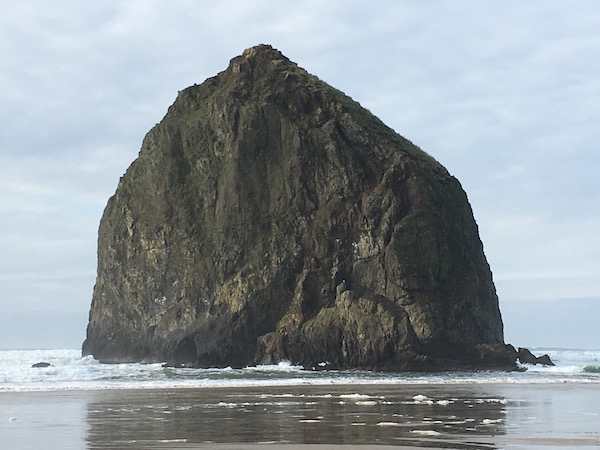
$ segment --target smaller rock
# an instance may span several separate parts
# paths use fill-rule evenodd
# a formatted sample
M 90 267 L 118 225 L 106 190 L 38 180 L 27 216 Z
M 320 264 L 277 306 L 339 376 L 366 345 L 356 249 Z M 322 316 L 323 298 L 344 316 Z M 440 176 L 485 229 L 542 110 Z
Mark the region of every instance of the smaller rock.
M 537 360 L 539 364 L 550 366 L 555 366 L 555 365 L 551 360 L 549 356 L 550 355 L 545 354 L 538 357 Z
M 32 368 L 43 368 L 50 367 L 53 365 L 47 362 L 39 362 L 32 365 Z
M 184 367 L 183 363 L 167 362 L 162 365 L 162 368 L 182 368 Z
M 529 349 L 519 347 L 518 352 L 518 359 L 521 364 L 531 364 L 536 365 L 538 364 L 550 366 L 555 366 L 555 365 L 547 354 L 541 355 L 540 357 L 536 357 Z

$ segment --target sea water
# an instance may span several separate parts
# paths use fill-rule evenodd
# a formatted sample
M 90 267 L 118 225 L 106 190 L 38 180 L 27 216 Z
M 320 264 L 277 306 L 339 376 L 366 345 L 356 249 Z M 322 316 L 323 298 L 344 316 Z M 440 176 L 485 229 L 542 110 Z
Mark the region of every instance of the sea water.
M 0 446 L 4 449 L 39 448 L 86 449 L 105 448 L 212 448 L 219 443 L 230 449 L 229 444 L 249 444 L 248 449 L 264 448 L 265 444 L 300 444 L 312 449 L 311 444 L 335 444 L 359 448 L 372 444 L 444 448 L 600 448 L 600 374 L 596 369 L 600 364 L 600 351 L 551 349 L 532 349 L 535 354 L 548 353 L 555 363 L 555 367 L 525 366 L 521 372 L 484 371 L 424 373 L 390 373 L 386 372 L 317 370 L 323 367 L 302 367 L 287 363 L 238 369 L 192 369 L 164 367 L 160 364 L 102 364 L 90 357 L 81 357 L 79 350 L 0 350 Z M 48 362 L 50 367 L 32 368 L 37 362 Z
M 444 384 L 501 383 L 600 383 L 600 350 L 532 349 L 535 354 L 547 353 L 556 365 L 552 367 L 537 365 L 523 365 L 521 372 L 487 371 L 421 373 L 397 373 L 356 370 L 316 370 L 322 367 L 306 368 L 283 361 L 277 365 L 265 365 L 240 369 L 227 368 L 217 369 L 198 369 L 165 367 L 163 363 L 147 364 L 132 363 L 126 364 L 101 364 L 90 356 L 82 357 L 79 350 L 72 349 L 60 350 L 0 350 L 0 392 L 71 390 L 140 389 L 156 388 L 165 389 L 188 388 L 265 387 L 271 386 L 342 385 Z M 31 367 L 37 362 L 48 362 L 50 367 L 37 368 Z

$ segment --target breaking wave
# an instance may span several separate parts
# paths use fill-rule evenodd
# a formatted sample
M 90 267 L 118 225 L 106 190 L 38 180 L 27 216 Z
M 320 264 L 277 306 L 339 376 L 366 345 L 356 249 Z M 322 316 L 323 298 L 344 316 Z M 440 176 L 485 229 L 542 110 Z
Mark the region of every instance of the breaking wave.
M 81 357 L 79 350 L 18 350 L 0 351 L 0 391 L 88 390 L 118 389 L 189 388 L 320 385 L 343 384 L 355 385 L 364 384 L 376 384 L 507 383 L 561 383 L 565 382 L 600 383 L 600 351 L 549 349 L 534 349 L 535 354 L 548 353 L 557 366 L 552 367 L 524 365 L 525 372 L 501 372 L 495 371 L 420 373 L 395 373 L 349 370 L 306 370 L 302 367 L 285 361 L 275 365 L 262 365 L 240 369 L 229 368 L 219 369 L 197 369 L 164 367 L 162 363 L 148 364 L 101 364 L 90 356 Z M 45 361 L 51 366 L 33 369 L 32 364 Z

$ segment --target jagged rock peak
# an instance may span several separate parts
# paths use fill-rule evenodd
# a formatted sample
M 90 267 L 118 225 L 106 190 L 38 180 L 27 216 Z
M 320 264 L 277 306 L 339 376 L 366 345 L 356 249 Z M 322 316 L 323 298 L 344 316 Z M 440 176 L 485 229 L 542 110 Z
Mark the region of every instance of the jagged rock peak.
M 516 350 L 504 346 L 502 324 L 495 288 L 468 200 L 458 181 L 435 160 L 395 132 L 347 96 L 303 70 L 269 45 L 259 45 L 232 59 L 226 70 L 200 84 L 181 90 L 163 120 L 146 134 L 139 156 L 128 169 L 102 215 L 98 240 L 98 272 L 83 352 L 106 362 L 133 361 L 160 361 L 189 366 L 239 366 L 288 360 L 311 367 L 327 361 L 331 366 L 407 370 L 514 366 Z

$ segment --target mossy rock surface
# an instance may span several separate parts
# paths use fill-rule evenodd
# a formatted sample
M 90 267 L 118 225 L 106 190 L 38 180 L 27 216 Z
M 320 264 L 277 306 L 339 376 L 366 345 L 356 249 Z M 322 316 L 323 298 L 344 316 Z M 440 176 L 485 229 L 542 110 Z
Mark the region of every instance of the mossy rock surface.
M 98 243 L 98 273 L 83 352 L 104 361 L 163 361 L 200 367 L 249 365 L 285 359 L 308 366 L 328 361 L 332 366 L 402 370 L 485 365 L 485 358 L 474 357 L 476 348 L 503 349 L 503 331 L 497 296 L 468 200 L 458 181 L 434 159 L 397 134 L 353 100 L 313 76 L 269 46 L 258 46 L 233 59 L 228 68 L 217 76 L 181 91 L 165 117 L 145 136 L 139 156 L 128 169 L 106 207 L 100 225 Z M 450 361 L 439 357 L 442 347 L 461 348 Z

